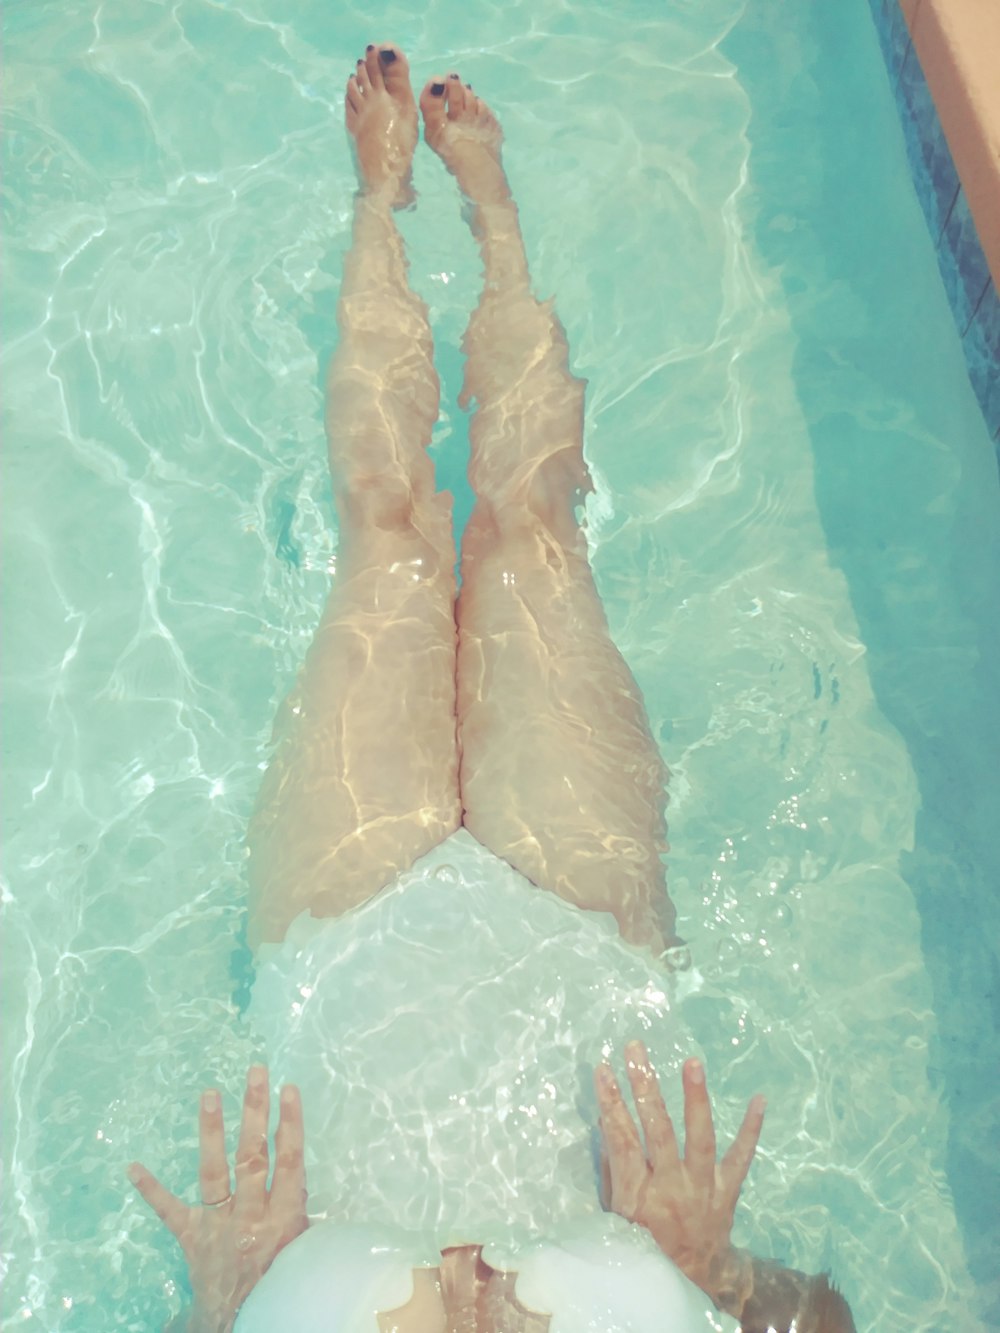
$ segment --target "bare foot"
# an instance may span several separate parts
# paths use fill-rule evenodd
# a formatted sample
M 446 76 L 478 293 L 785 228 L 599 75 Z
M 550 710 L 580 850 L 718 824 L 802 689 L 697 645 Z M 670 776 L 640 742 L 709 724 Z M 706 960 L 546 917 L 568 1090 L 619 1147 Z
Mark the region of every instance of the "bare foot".
M 393 190 L 393 206 L 400 207 L 412 201 L 411 164 L 418 138 L 417 109 L 410 81 L 408 61 L 400 49 L 392 44 L 369 45 L 364 59 L 358 60 L 356 73 L 348 80 L 345 103 L 346 125 L 354 143 L 358 171 L 363 186 L 373 192 L 385 187 Z
M 455 177 L 464 193 L 475 203 L 501 202 L 511 197 L 501 161 L 503 136 L 499 123 L 488 105 L 463 83 L 456 72 L 446 76 L 436 76 L 425 85 L 420 98 L 420 106 L 424 119 L 426 143 L 438 154 Z

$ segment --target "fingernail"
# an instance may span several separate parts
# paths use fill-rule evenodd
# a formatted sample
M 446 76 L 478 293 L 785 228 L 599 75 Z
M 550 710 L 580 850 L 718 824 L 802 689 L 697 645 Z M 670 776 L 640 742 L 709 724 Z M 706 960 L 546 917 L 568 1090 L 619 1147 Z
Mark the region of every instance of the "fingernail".
M 202 1103 L 205 1110 L 209 1112 L 216 1112 L 220 1107 L 221 1101 L 219 1092 L 216 1090 L 206 1090 L 202 1096 Z
M 391 50 L 383 50 L 379 52 L 379 59 L 385 64 L 390 64 L 396 62 L 397 56 L 395 52 Z
M 699 1060 L 692 1060 L 689 1064 L 689 1077 L 692 1083 L 699 1085 L 704 1084 L 705 1080 L 705 1073 L 704 1068 Z
M 445 91 L 445 83 L 436 83 L 431 85 L 430 91 L 433 96 L 438 97 L 443 95 Z

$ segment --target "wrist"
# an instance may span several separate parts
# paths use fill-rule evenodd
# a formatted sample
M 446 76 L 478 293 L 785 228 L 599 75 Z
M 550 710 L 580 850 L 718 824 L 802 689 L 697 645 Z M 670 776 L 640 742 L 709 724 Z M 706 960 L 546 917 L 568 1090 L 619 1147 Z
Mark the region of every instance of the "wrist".
M 729 1245 L 712 1257 L 702 1274 L 703 1280 L 692 1278 L 710 1297 L 719 1309 L 738 1318 L 741 1314 L 754 1288 L 753 1259 L 749 1252 Z

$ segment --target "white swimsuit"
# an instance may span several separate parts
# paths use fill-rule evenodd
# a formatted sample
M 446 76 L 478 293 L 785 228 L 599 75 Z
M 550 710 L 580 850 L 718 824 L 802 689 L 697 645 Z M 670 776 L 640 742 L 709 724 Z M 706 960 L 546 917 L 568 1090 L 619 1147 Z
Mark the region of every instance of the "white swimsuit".
M 597 1193 L 593 1067 L 607 1055 L 617 1060 L 628 1038 L 645 1040 L 671 1103 L 680 1085 L 679 1066 L 696 1048 L 669 1018 L 673 980 L 652 959 L 621 941 L 611 916 L 581 911 L 527 881 L 461 830 L 423 858 L 391 888 L 346 916 L 318 921 L 305 912 L 293 922 L 283 944 L 261 949 L 249 1017 L 266 1047 L 273 1083 L 296 1082 L 303 1094 L 311 1215 L 345 1224 L 370 1247 L 373 1233 L 377 1258 L 345 1260 L 346 1272 L 371 1272 L 377 1285 L 390 1271 L 408 1276 L 402 1300 L 380 1293 L 382 1311 L 407 1301 L 411 1268 L 438 1266 L 442 1249 L 459 1244 L 482 1244 L 484 1259 L 496 1269 L 519 1272 L 518 1291 L 549 1281 L 579 1261 L 567 1247 L 575 1236 L 603 1246 L 619 1221 L 602 1213 Z M 665 1330 L 673 1326 L 621 1323 L 622 1328 Z M 607 1288 L 614 1263 L 600 1281 Z
M 557 1244 L 539 1244 L 523 1253 L 515 1290 L 520 1303 L 533 1312 L 550 1315 L 549 1333 L 738 1333 L 738 1323 L 717 1312 L 708 1298 L 661 1255 L 645 1232 L 622 1226 L 580 1228 Z M 311 1228 L 284 1250 L 244 1304 L 233 1333 L 375 1333 L 378 1315 L 406 1305 L 413 1293 L 412 1270 L 415 1265 L 405 1237 L 358 1226 L 343 1226 L 327 1222 Z

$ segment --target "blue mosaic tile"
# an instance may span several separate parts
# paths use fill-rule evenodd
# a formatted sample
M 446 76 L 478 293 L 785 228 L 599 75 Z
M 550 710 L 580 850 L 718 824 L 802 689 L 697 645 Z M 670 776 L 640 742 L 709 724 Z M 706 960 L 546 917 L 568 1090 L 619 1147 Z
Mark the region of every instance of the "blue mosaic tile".
M 959 181 L 950 150 L 939 122 L 935 105 L 915 51 L 911 47 L 901 70 L 897 93 L 903 119 L 904 137 L 917 191 L 936 245 L 958 193 Z
M 971 381 L 978 397 L 991 435 L 1000 437 L 1000 300 L 991 281 L 973 317 L 963 341 Z
M 936 244 L 940 241 L 942 230 L 947 224 L 960 192 L 959 177 L 947 141 L 935 116 L 936 133 L 924 140 L 923 153 L 928 172 L 932 197 L 932 206 L 928 217 L 930 228 Z
M 911 47 L 909 30 L 901 9 L 898 0 L 885 0 L 878 23 L 880 38 L 891 84 L 895 88 Z
M 983 292 L 981 287 L 975 301 L 971 302 L 966 293 L 966 287 L 959 269 L 957 256 L 950 247 L 944 235 L 939 238 L 937 249 L 937 258 L 938 266 L 956 327 L 960 336 L 964 336 L 973 310 Z
M 943 228 L 944 218 L 940 218 L 939 225 L 935 228 L 937 217 L 937 199 L 933 190 L 929 168 L 925 157 L 923 135 L 923 122 L 911 103 L 903 102 L 901 96 L 902 82 L 897 89 L 900 116 L 906 152 L 913 184 L 928 222 L 928 227 L 935 235 L 935 241 Z M 919 85 L 916 85 L 916 99 L 920 97 Z
M 869 4 L 884 62 L 888 72 L 891 62 L 891 44 L 888 28 L 887 6 L 890 0 L 869 0 Z
M 897 88 L 897 101 L 916 124 L 922 135 L 940 133 L 937 113 L 917 52 L 911 46 L 907 51 L 899 72 Z
M 964 193 L 960 192 L 945 227 L 942 243 L 953 258 L 955 267 L 954 292 L 949 286 L 949 296 L 959 329 L 963 333 L 980 303 L 990 278 L 989 269 L 980 244 L 975 224 Z

